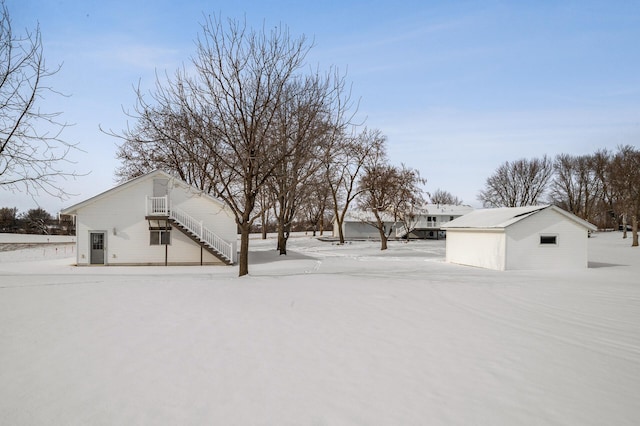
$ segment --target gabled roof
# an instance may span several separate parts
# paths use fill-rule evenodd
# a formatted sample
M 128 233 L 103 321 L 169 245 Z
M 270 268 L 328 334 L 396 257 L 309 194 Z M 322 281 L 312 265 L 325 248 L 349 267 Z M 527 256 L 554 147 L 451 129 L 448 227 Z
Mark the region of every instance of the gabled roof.
M 523 220 L 541 211 L 548 209 L 552 210 L 564 216 L 589 230 L 596 231 L 597 227 L 586 221 L 556 206 L 550 205 L 545 205 L 541 206 L 509 207 L 475 210 L 444 225 L 442 228 L 451 229 L 503 229 L 513 224 Z
M 64 209 L 59 213 L 65 215 L 76 215 L 78 210 L 96 202 L 106 197 L 127 189 L 145 180 L 156 178 L 163 178 L 178 182 L 196 192 L 200 193 L 213 201 L 221 205 L 225 204 L 220 200 L 207 194 L 186 182 L 171 175 L 161 170 L 156 170 L 146 174 L 136 177 L 117 186 L 94 196 L 88 199 Z

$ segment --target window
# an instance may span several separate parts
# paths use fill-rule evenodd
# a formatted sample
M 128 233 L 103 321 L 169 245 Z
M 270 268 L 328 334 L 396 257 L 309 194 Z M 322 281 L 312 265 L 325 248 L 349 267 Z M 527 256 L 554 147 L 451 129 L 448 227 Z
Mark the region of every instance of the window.
M 104 234 L 102 233 L 92 233 L 91 235 L 92 239 L 92 243 L 91 245 L 92 250 L 103 250 L 104 248 Z
M 150 232 L 150 245 L 171 245 L 170 231 L 166 230 L 155 230 Z
M 557 245 L 557 235 L 540 235 L 540 244 L 543 245 Z

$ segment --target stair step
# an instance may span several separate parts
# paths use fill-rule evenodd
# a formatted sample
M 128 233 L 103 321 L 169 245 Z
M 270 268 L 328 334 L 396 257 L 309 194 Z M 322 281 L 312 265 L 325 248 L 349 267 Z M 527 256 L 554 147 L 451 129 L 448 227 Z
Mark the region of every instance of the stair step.
M 170 218 L 170 222 L 173 224 L 185 234 L 219 259 L 224 263 L 228 265 L 233 265 L 232 259 L 225 255 L 219 250 L 206 241 L 197 233 L 185 226 L 174 218 Z

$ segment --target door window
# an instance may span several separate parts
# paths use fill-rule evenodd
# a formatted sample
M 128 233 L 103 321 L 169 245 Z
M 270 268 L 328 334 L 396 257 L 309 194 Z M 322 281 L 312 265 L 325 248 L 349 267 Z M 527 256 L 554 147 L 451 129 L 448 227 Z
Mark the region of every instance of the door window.
M 90 235 L 92 235 L 92 249 L 95 250 L 103 250 L 104 248 L 104 234 L 100 233 L 95 233 Z

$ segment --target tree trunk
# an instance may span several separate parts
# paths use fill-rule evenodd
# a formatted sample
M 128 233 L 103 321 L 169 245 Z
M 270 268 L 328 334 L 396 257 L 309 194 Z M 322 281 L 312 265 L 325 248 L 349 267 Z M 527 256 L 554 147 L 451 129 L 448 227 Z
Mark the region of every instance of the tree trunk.
M 384 232 L 384 228 L 380 229 L 379 230 L 381 241 L 381 251 L 387 249 L 387 243 L 388 239 L 386 233 Z
M 323 234 L 324 228 L 324 214 L 320 219 L 320 236 L 324 235 Z
M 627 218 L 626 214 L 623 214 L 622 218 L 623 226 L 623 239 L 626 239 L 627 237 Z
M 286 249 L 287 239 L 285 232 L 284 227 L 280 226 L 278 228 L 278 246 L 279 254 L 282 255 L 286 255 L 287 253 Z
M 340 244 L 344 244 L 345 242 L 344 234 L 342 226 L 342 222 L 340 219 L 336 219 L 336 220 L 338 227 L 339 240 Z
M 268 216 L 265 209 L 262 214 L 261 216 L 262 226 L 261 233 L 262 231 L 262 239 L 265 240 L 267 239 L 267 228 Z
M 376 223 L 376 228 L 378 229 L 380 237 L 381 243 L 381 251 L 386 250 L 387 248 L 387 236 L 385 231 L 385 227 L 384 223 L 376 212 L 373 213 L 376 217 L 377 225 Z
M 239 262 L 239 277 L 249 274 L 248 265 L 249 239 L 250 230 L 250 226 L 246 221 L 240 225 L 241 235 L 240 247 Z
M 638 231 L 638 219 L 637 215 L 633 215 L 632 218 L 632 247 L 636 247 L 639 246 Z

